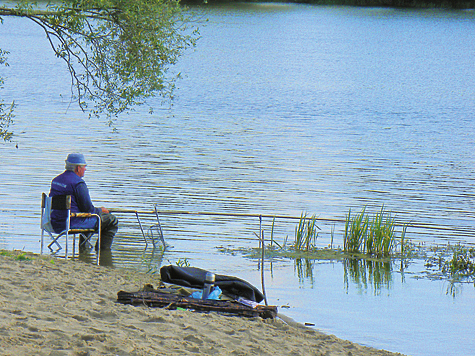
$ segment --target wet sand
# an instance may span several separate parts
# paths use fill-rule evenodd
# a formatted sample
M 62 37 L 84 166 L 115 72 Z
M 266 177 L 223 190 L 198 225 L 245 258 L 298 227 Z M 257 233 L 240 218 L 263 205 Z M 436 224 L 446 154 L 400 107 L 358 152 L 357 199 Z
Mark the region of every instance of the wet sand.
M 77 261 L 66 261 L 48 256 L 42 256 L 16 251 L 2 251 L 0 255 L 0 355 L 233 355 L 366 355 L 401 355 L 396 353 L 366 347 L 295 324 L 287 324 L 279 319 L 275 320 L 226 316 L 215 313 L 201 313 L 184 310 L 170 310 L 140 306 L 123 305 L 116 302 L 118 291 L 136 292 L 146 284 L 159 285 L 159 276 L 100 266 Z

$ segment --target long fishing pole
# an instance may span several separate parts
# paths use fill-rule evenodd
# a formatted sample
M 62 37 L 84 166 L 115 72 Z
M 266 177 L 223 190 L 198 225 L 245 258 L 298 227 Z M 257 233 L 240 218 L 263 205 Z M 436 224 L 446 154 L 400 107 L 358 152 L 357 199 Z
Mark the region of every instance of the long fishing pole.
M 195 212 L 191 211 L 179 211 L 175 210 L 167 211 L 141 211 L 129 209 L 122 209 L 118 208 L 116 209 L 108 209 L 112 212 L 123 213 L 144 214 L 177 215 L 191 215 L 214 216 L 232 217 L 265 218 L 287 219 L 292 220 L 298 220 L 305 219 L 305 216 L 296 216 L 272 214 L 239 213 L 213 212 L 209 212 L 199 211 Z M 395 226 L 405 226 L 417 229 L 426 229 L 450 231 L 458 231 L 472 235 L 474 233 L 467 228 L 460 228 L 449 226 L 444 226 L 428 223 L 400 223 L 396 222 Z M 345 223 L 347 219 L 333 218 L 326 218 L 314 217 L 315 221 L 332 222 Z

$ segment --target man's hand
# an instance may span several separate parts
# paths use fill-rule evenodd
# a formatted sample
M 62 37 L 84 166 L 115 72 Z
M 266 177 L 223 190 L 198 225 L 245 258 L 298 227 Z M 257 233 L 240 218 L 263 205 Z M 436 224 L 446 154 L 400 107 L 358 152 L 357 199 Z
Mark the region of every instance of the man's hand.
M 109 210 L 104 207 L 99 208 L 101 209 L 102 213 L 107 214 L 109 213 Z

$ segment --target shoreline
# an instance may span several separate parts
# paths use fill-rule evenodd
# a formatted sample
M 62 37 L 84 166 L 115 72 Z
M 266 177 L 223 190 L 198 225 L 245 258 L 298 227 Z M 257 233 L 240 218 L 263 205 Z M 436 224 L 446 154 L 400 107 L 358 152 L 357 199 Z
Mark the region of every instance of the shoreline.
M 292 322 L 286 323 L 280 319 L 268 319 L 227 316 L 214 313 L 202 313 L 184 310 L 173 310 L 125 305 L 116 302 L 118 291 L 136 292 L 146 284 L 159 285 L 159 275 L 149 274 L 85 263 L 77 260 L 65 260 L 49 256 L 19 251 L 0 251 L 0 316 L 3 320 L 0 329 L 0 355 L 172 355 L 214 354 L 219 355 L 365 355 L 395 356 L 401 354 L 368 347 L 337 338 Z

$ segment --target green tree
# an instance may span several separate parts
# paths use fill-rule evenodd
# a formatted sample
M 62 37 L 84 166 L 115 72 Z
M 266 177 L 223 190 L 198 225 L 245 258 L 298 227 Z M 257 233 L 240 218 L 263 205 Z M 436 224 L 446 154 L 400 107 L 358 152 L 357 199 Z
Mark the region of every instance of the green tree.
M 138 105 L 144 104 L 147 98 L 154 96 L 171 98 L 177 76 L 171 75 L 169 70 L 186 48 L 194 45 L 198 36 L 197 29 L 190 28 L 191 20 L 188 14 L 182 10 L 178 2 L 173 0 L 61 0 L 40 5 L 27 1 L 21 1 L 10 7 L 0 5 L 0 23 L 3 17 L 12 16 L 25 18 L 34 22 L 43 29 L 55 55 L 66 63 L 70 73 L 72 100 L 78 103 L 80 108 L 91 115 L 97 116 L 104 114 L 111 118 Z M 10 105 L 0 102 L 0 138 L 7 140 L 12 137 L 8 129 L 11 122 L 14 103 Z M 6 64 L 6 52 L 0 50 L 0 64 Z
M 12 136 L 12 133 L 8 131 L 9 126 L 13 118 L 13 114 L 14 102 L 9 105 L 5 104 L 2 99 L 0 102 L 0 138 L 2 138 L 6 141 L 10 140 Z M 0 49 L 0 65 L 8 66 L 8 63 L 6 61 L 6 54 L 9 52 L 5 52 Z M 3 80 L 0 76 L 0 91 L 3 86 Z

